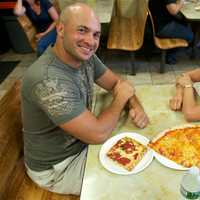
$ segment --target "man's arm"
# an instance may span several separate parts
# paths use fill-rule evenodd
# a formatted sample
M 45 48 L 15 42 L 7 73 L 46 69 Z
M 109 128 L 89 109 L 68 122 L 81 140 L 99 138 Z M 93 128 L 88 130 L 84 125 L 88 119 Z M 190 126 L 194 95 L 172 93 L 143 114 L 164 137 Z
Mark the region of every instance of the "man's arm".
M 138 127 L 141 128 L 143 128 L 147 126 L 149 122 L 149 119 L 138 99 L 135 94 L 129 101 L 129 116 L 134 124 Z
M 98 117 L 96 117 L 88 110 L 85 111 L 78 116 L 74 118 L 68 122 L 65 123 L 60 125 L 61 128 L 70 134 L 77 138 L 86 143 L 94 144 L 98 144 L 103 142 L 109 137 L 112 132 L 112 131 L 116 126 L 120 116 L 121 112 L 130 98 L 134 95 L 134 90 L 132 86 L 125 81 L 122 81 L 118 80 L 113 90 L 113 100 L 110 105 L 101 112 Z
M 149 120 L 146 114 L 136 95 L 132 95 L 134 96 L 129 100 L 129 115 L 132 120 L 133 123 L 137 126 L 141 128 L 142 128 L 146 127 L 149 122 Z M 118 80 L 121 80 L 120 77 L 115 74 L 110 70 L 108 69 L 102 77 L 98 80 L 97 79 L 97 84 L 104 88 L 104 89 L 108 90 L 112 90 Z

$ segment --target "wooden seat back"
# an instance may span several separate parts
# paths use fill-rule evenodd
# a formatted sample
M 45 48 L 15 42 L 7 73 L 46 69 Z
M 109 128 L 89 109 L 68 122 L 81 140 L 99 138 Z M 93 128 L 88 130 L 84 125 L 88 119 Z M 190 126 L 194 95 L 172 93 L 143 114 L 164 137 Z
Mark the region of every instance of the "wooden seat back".
M 183 39 L 175 38 L 160 38 L 156 36 L 155 30 L 155 26 L 152 14 L 151 13 L 149 8 L 148 10 L 152 26 L 154 41 L 155 45 L 160 49 L 164 49 L 164 50 L 180 47 L 187 47 L 189 45 L 187 41 Z
M 123 6 L 123 0 L 116 0 L 115 3 L 115 10 L 114 15 L 113 15 L 111 20 L 108 38 L 107 47 L 109 49 L 117 49 L 129 51 L 134 51 L 140 49 L 143 43 L 145 26 L 148 14 L 146 0 L 143 0 L 135 1 L 136 5 L 134 4 L 130 4 L 135 6 L 133 7 L 135 8 L 131 9 L 135 13 L 131 16 L 126 16 L 123 12 L 122 10 Z
M 16 164 L 22 155 L 22 145 L 23 147 L 22 138 L 22 127 L 20 107 L 20 82 L 16 82 L 14 85 L 6 94 L 0 101 L 0 156 L 0 191 L 0 199 L 6 199 L 2 197 L 4 197 L 7 186 L 8 180 L 12 173 L 16 165 Z
M 115 3 L 115 11 L 111 19 L 110 27 L 108 36 L 107 47 L 109 49 L 114 49 L 123 50 L 130 54 L 131 64 L 131 74 L 135 75 L 135 60 L 134 51 L 138 50 L 142 47 L 144 39 L 144 34 L 146 22 L 147 20 L 148 12 L 147 8 L 148 8 L 146 0 L 142 0 L 128 1 L 132 3 L 129 6 L 124 13 L 122 9 L 125 5 L 123 4 L 125 0 L 116 0 Z M 134 13 L 130 13 L 130 12 L 130 11 Z
M 152 14 L 151 13 L 149 8 L 148 7 L 148 12 L 149 14 L 152 27 L 153 34 L 153 38 L 155 46 L 159 48 L 161 51 L 160 69 L 160 73 L 164 73 L 165 69 L 165 64 L 166 50 L 181 47 L 188 47 L 189 44 L 188 43 L 186 40 L 177 38 L 161 38 L 156 36 L 155 30 L 155 26 Z
M 36 33 L 36 29 L 32 23 L 26 15 L 22 15 L 24 16 L 20 16 L 17 18 L 20 24 L 26 35 L 28 40 L 31 47 L 35 52 L 36 49 L 36 40 L 35 36 L 37 32 Z

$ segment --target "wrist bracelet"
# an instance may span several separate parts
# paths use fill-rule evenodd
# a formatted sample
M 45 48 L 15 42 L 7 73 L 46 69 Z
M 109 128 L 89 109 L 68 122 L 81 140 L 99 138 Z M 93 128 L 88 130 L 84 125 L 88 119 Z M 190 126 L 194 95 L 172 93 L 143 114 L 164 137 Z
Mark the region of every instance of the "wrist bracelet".
M 184 85 L 184 88 L 193 88 L 193 85 L 191 84 L 188 84 Z

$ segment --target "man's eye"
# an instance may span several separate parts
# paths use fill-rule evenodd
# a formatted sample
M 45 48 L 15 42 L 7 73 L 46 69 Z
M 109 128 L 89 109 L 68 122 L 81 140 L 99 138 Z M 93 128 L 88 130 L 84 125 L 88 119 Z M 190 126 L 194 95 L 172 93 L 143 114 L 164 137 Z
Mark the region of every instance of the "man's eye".
M 93 35 L 95 36 L 94 37 L 97 39 L 98 39 L 100 38 L 100 34 L 98 33 Z
M 85 33 L 87 31 L 84 29 L 79 29 L 78 31 L 81 33 Z

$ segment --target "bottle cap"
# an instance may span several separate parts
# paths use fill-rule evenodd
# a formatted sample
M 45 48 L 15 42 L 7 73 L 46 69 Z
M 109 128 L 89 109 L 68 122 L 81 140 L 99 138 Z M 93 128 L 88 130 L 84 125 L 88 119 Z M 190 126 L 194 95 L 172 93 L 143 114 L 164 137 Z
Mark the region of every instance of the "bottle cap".
M 193 175 L 200 175 L 200 169 L 198 167 L 194 166 L 189 169 L 189 173 Z

